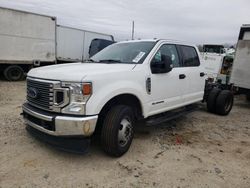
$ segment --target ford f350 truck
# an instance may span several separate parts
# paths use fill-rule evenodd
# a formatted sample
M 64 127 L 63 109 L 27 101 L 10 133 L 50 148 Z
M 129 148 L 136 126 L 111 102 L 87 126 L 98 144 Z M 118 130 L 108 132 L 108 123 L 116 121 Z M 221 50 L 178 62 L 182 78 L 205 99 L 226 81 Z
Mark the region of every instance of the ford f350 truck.
M 233 94 L 229 91 L 220 89 L 218 85 L 207 80 L 197 48 L 193 45 L 180 42 L 165 40 L 138 40 L 115 43 L 109 46 L 98 53 L 84 63 L 79 63 L 56 65 L 32 69 L 28 74 L 27 81 L 27 101 L 22 105 L 24 119 L 30 132 L 55 146 L 58 140 L 66 142 L 59 147 L 68 150 L 76 145 L 74 141 L 82 140 L 82 147 L 87 148 L 92 135 L 99 132 L 100 139 L 103 150 L 111 156 L 120 156 L 127 152 L 132 142 L 134 134 L 134 129 L 138 122 L 142 122 L 146 126 L 162 123 L 187 110 L 190 105 L 202 101 L 206 101 L 208 111 L 222 115 L 227 115 L 231 110 L 233 103 Z

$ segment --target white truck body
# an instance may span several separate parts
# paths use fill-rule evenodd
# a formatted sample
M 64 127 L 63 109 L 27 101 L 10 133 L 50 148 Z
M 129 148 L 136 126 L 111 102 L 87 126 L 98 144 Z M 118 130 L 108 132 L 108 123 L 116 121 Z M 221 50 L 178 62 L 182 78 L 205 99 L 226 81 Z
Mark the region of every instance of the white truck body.
M 27 75 L 32 78 L 51 80 L 57 80 L 76 83 L 91 82 L 94 86 L 93 90 L 94 90 L 93 94 L 88 101 L 86 105 L 86 115 L 99 114 L 104 105 L 111 99 L 121 94 L 127 93 L 138 97 L 142 106 L 143 117 L 147 118 L 147 117 L 173 109 L 200 101 L 203 99 L 204 92 L 205 78 L 200 76 L 200 73 L 204 71 L 202 64 L 192 67 L 182 67 L 174 68 L 169 74 L 152 74 L 150 71 L 150 63 L 154 55 L 162 45 L 171 43 L 170 42 L 162 40 L 158 43 L 157 40 L 148 40 L 157 43 L 147 56 L 143 64 L 119 64 L 85 63 L 75 63 L 59 65 L 55 65 L 33 69 Z M 150 94 L 146 93 L 145 83 L 148 77 L 151 77 L 152 87 L 152 93 Z M 180 79 L 179 74 L 187 75 L 185 79 Z M 189 44 L 174 42 L 177 44 L 187 45 Z M 191 47 L 198 51 L 198 49 L 194 46 Z M 158 105 L 151 105 L 158 102 L 160 102 Z M 135 43 L 142 41 L 132 41 Z M 128 42 L 119 42 L 123 44 Z M 197 54 L 200 60 L 200 57 L 198 53 Z
M 132 141 L 134 132 L 132 128 L 136 125 L 135 121 L 143 121 L 149 124 L 155 124 L 169 120 L 170 115 L 174 117 L 182 112 L 187 111 L 191 104 L 208 99 L 210 112 L 226 115 L 230 112 L 233 102 L 233 95 L 228 91 L 222 91 L 217 88 L 213 90 L 214 84 L 209 85 L 205 75 L 202 63 L 198 50 L 194 45 L 190 45 L 186 43 L 166 40 L 139 40 L 135 41 L 127 41 L 121 42 L 111 45 L 93 56 L 87 62 L 55 65 L 33 69 L 28 73 L 27 82 L 27 100 L 23 105 L 23 113 L 27 128 L 37 135 L 43 134 L 43 138 L 49 136 L 59 139 L 63 137 L 64 144 L 66 140 L 65 135 L 69 138 L 79 136 L 85 140 L 85 146 L 89 144 L 88 140 L 95 132 L 97 136 L 100 130 L 102 147 L 109 154 L 115 156 L 120 156 L 127 151 Z M 211 90 L 212 95 L 208 95 Z M 71 147 L 66 149 L 71 151 Z
M 0 8 L 0 63 L 12 62 L 19 63 L 25 63 L 23 62 L 32 63 L 36 60 L 47 62 L 54 62 L 56 59 L 56 45 L 55 41 L 56 33 L 56 18 L 42 15 L 27 13 L 22 11 L 18 11 L 4 8 Z
M 213 53 L 209 53 L 203 52 L 205 53 L 201 53 L 201 56 L 204 63 L 205 72 L 207 73 L 208 77 L 215 78 L 217 78 L 219 76 L 223 61 L 223 60 L 225 56 L 226 55 Z
M 239 38 L 237 45 L 235 58 L 234 60 L 233 67 L 231 75 L 230 82 L 235 86 L 241 88 L 248 89 L 249 91 L 250 87 L 250 79 L 249 81 L 250 75 L 250 25 L 243 25 L 241 29 L 240 35 Z
M 114 40 L 112 35 L 105 34 L 73 28 L 70 27 L 57 25 L 55 17 L 43 15 L 0 7 L 0 44 L 1 42 L 0 51 L 0 63 L 11 61 L 9 62 L 32 63 L 35 61 L 46 62 L 55 62 L 56 60 L 65 61 L 82 61 L 89 58 L 89 49 L 92 39 L 104 39 L 112 41 Z
M 204 49 L 202 49 L 206 52 L 202 52 L 201 55 L 206 73 L 208 77 L 216 81 L 220 80 L 221 84 L 228 85 L 229 83 L 229 79 L 231 71 L 232 63 L 231 63 L 234 57 L 235 49 L 231 48 L 228 49 L 221 45 L 204 45 Z M 217 49 L 221 48 L 220 49 L 220 50 Z
M 81 61 L 85 60 L 89 58 L 89 51 L 90 45 L 93 39 L 104 39 L 113 41 L 113 37 L 114 36 L 105 34 L 94 32 L 82 30 L 64 26 L 59 26 L 58 24 L 56 32 L 57 40 L 57 59 L 63 61 Z
M 34 66 L 39 66 L 58 63 L 65 63 L 83 61 L 89 58 L 89 56 L 96 53 L 114 42 L 113 36 L 105 34 L 57 25 L 57 21 L 55 17 L 43 15 L 22 11 L 4 8 L 0 8 L 0 73 L 2 73 L 7 80 L 14 81 L 20 80 L 24 78 L 24 74 Z

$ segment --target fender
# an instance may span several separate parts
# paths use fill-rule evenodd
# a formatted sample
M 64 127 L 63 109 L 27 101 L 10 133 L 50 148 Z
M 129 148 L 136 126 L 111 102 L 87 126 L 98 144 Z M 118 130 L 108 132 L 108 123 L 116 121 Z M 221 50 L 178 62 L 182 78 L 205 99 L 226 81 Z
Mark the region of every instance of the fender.
M 92 84 L 94 85 L 93 90 L 94 90 L 92 95 L 88 101 L 86 107 L 86 115 L 95 115 L 100 113 L 105 104 L 113 98 L 119 95 L 124 94 L 130 94 L 135 96 L 139 99 L 142 109 L 142 113 L 144 117 L 147 113 L 148 109 L 145 102 L 148 101 L 148 97 L 146 91 L 144 87 L 145 83 L 141 84 L 135 81 L 134 82 L 130 81 L 123 80 L 123 81 L 119 80 L 119 82 L 114 82 L 109 84 L 101 85 L 103 86 Z M 95 91 L 95 85 L 98 89 L 98 91 Z

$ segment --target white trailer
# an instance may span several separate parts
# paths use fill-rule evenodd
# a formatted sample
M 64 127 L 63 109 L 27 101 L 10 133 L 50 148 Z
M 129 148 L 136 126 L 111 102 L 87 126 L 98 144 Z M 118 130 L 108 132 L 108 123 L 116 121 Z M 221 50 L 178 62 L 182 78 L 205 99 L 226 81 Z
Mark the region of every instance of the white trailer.
M 57 25 L 56 33 L 57 45 L 57 60 L 64 61 L 81 61 L 85 60 L 89 58 L 89 51 L 91 47 L 91 42 L 95 39 L 101 39 L 109 41 L 113 41 L 114 40 L 112 35 L 104 34 L 90 31 L 82 30 L 64 26 Z
M 0 69 L 4 74 L 7 79 L 12 80 L 19 80 L 23 76 L 23 72 L 27 72 L 35 62 L 36 66 L 41 62 L 47 63 L 51 63 L 56 61 L 56 56 L 55 52 L 56 50 L 55 42 L 56 32 L 56 18 L 43 15 L 33 14 L 21 11 L 14 10 L 5 8 L 0 8 Z
M 235 58 L 234 60 L 233 67 L 230 79 L 230 82 L 238 89 L 239 93 L 242 93 L 247 94 L 247 97 L 250 101 L 250 79 L 249 81 L 250 75 L 250 24 L 246 25 L 244 25 L 241 27 L 237 45 L 236 50 Z
M 95 49 L 94 53 L 102 49 L 114 41 L 113 36 L 105 34 L 88 31 L 57 25 L 57 21 L 56 17 L 43 15 L 0 7 L 0 72 L 4 75 L 7 80 L 19 80 L 23 78 L 25 72 L 28 72 L 32 67 L 58 63 L 81 61 L 89 58 L 91 49 L 91 43 L 96 40 L 100 40 L 100 46 L 94 47 L 92 49 Z M 95 41 L 93 44 L 97 44 Z

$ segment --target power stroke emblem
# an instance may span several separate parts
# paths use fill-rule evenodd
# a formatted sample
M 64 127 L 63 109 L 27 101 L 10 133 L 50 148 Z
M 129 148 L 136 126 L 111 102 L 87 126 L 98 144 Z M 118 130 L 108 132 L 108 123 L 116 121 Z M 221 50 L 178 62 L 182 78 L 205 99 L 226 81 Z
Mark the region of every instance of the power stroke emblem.
M 27 95 L 31 98 L 35 99 L 38 98 L 38 94 L 39 94 L 37 90 L 38 89 L 32 88 L 28 88 L 28 90 Z

